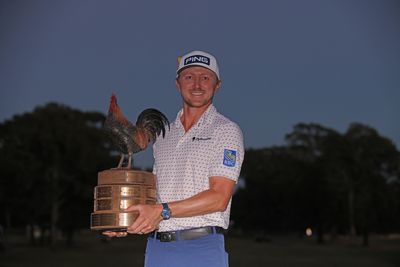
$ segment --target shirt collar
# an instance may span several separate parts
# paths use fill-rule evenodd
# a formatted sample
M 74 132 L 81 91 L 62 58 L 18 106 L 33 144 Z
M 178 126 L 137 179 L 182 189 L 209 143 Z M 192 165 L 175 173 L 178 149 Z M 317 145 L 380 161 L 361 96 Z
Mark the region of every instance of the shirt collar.
M 197 126 L 203 125 L 201 124 L 205 123 L 209 123 L 208 124 L 212 122 L 215 115 L 217 111 L 213 104 L 212 103 L 202 115 L 199 120 L 198 119 Z M 178 113 L 175 120 L 175 124 L 174 122 L 176 128 L 181 127 L 183 127 L 181 122 L 180 119 L 183 113 L 183 107 Z

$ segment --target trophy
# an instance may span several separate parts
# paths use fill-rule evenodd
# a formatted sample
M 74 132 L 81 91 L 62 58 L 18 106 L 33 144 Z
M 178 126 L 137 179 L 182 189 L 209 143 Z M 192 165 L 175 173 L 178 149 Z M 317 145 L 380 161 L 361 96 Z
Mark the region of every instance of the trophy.
M 90 227 L 92 230 L 113 231 L 126 231 L 129 226 L 133 223 L 139 214 L 136 212 L 126 212 L 123 210 L 134 204 L 156 204 L 156 193 L 155 178 L 153 174 L 149 172 L 133 170 L 133 154 L 145 149 L 150 142 L 154 142 L 158 135 L 165 136 L 165 126 L 169 126 L 169 122 L 165 115 L 155 109 L 146 109 L 139 115 L 135 126 L 123 114 L 117 103 L 116 95 L 112 94 L 108 114 L 104 124 L 104 128 L 116 147 L 121 152 L 121 156 L 118 167 L 102 171 L 98 173 L 98 184 L 94 190 L 94 211 L 91 215 L 91 220 Z

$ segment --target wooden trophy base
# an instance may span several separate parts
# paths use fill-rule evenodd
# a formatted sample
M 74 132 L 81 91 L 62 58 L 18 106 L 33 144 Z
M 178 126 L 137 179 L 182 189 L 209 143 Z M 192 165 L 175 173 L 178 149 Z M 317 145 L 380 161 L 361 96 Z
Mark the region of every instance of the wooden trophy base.
M 98 185 L 94 190 L 94 211 L 91 215 L 91 222 L 90 227 L 92 230 L 115 231 L 123 231 L 135 221 L 138 215 L 138 212 L 124 212 L 125 209 L 134 204 L 156 204 L 156 196 L 155 177 L 151 172 L 137 171 L 126 169 L 110 169 L 98 173 Z

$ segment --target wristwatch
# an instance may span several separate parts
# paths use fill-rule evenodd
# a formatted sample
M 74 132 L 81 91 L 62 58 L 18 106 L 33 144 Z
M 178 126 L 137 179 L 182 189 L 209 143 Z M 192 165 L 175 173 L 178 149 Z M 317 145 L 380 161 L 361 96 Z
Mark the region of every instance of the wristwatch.
M 171 216 L 171 212 L 169 207 L 167 203 L 162 203 L 163 209 L 161 213 L 161 218 L 162 216 L 163 220 L 168 220 Z

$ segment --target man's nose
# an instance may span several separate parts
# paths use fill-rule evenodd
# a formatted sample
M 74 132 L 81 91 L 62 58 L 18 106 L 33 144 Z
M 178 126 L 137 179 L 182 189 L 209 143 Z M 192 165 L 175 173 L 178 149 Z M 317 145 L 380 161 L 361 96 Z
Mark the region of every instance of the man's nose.
M 196 89 L 199 88 L 200 88 L 200 77 L 195 77 L 194 81 L 194 85 Z

